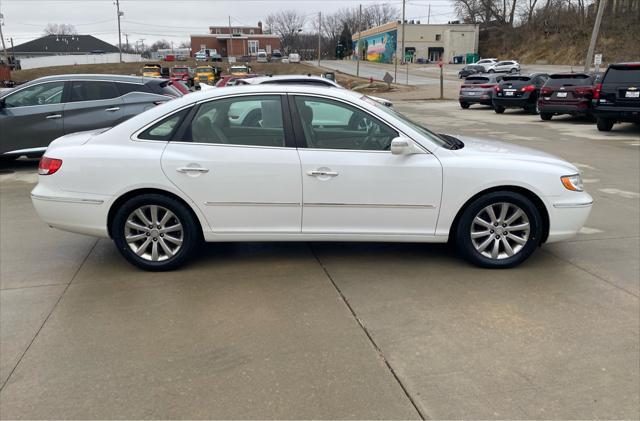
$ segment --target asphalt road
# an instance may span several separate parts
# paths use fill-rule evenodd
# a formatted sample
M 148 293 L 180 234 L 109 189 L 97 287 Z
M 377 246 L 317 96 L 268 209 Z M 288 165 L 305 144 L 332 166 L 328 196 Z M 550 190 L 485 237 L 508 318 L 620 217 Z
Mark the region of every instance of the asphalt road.
M 395 106 L 439 131 L 499 139 L 550 151 L 581 167 L 587 188 L 597 202 L 585 229 L 572 241 L 544 246 L 522 266 L 511 270 L 483 270 L 467 265 L 445 246 L 413 244 L 260 243 L 207 245 L 192 263 L 178 272 L 155 274 L 138 271 L 121 259 L 111 242 L 49 229 L 36 217 L 28 196 L 36 180 L 34 163 L 23 163 L 1 168 L 0 185 L 0 418 L 27 418 L 208 418 L 485 419 L 593 419 L 637 419 L 640 415 L 639 275 L 640 237 L 640 128 L 625 124 L 604 135 L 591 124 L 562 117 L 545 123 L 535 116 L 509 111 L 500 116 L 483 107 L 460 110 L 456 102 L 403 102 Z
M 396 72 L 395 66 L 391 64 L 366 62 L 360 62 L 359 76 L 366 78 L 372 77 L 376 80 L 382 80 L 386 72 L 394 76 L 394 83 L 420 86 L 439 85 L 440 69 L 436 64 L 410 64 L 409 66 L 399 65 Z M 322 68 L 336 70 L 349 75 L 358 75 L 357 69 L 358 65 L 356 61 L 350 60 L 325 60 L 320 63 Z M 547 73 L 575 71 L 581 71 L 581 69 L 570 66 L 554 65 L 522 65 L 522 73 L 533 72 L 543 72 Z M 445 64 L 443 71 L 445 87 L 453 87 L 458 88 L 460 84 L 460 80 L 458 76 L 459 70 L 465 65 L 459 65 Z M 318 66 L 316 61 L 309 61 L 308 64 Z

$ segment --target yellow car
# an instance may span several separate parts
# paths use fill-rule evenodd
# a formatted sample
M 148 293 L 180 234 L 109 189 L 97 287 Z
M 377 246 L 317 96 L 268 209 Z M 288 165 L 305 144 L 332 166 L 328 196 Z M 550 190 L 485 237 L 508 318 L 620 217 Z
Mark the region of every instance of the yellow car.
M 229 69 L 229 74 L 233 75 L 234 76 L 244 76 L 250 74 L 252 70 L 250 66 L 244 65 L 234 65 L 236 66 L 231 66 Z
M 142 76 L 147 77 L 153 77 L 160 78 L 161 76 L 161 66 L 157 65 L 145 65 L 142 70 Z
M 210 66 L 198 66 L 195 70 L 195 80 L 199 83 L 214 84 L 216 79 L 216 75 L 214 69 Z

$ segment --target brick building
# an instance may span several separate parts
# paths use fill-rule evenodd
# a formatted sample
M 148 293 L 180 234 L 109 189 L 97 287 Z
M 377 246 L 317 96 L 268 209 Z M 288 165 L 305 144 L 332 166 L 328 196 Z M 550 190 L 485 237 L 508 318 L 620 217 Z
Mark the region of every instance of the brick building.
M 255 56 L 259 50 L 264 50 L 269 54 L 274 50 L 281 50 L 281 45 L 280 38 L 275 35 L 263 33 L 262 24 L 260 21 L 257 26 L 210 26 L 208 34 L 191 34 L 191 46 L 193 54 L 202 49 L 216 49 L 218 53 L 225 57 L 230 56 Z

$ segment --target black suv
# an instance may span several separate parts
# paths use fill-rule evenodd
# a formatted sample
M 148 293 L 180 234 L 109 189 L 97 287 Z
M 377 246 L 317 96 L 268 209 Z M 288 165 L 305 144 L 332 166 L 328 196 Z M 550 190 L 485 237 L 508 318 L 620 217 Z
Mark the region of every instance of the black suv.
M 594 114 L 597 119 L 597 126 L 599 131 L 610 131 L 616 122 L 640 122 L 640 62 L 635 62 L 631 63 L 625 63 L 611 64 L 604 75 L 601 83 L 597 84 L 594 94 L 593 104 Z
M 500 114 L 504 112 L 506 108 L 522 108 L 532 113 L 539 114 L 538 101 L 540 90 L 550 76 L 544 73 L 531 73 L 533 74 L 511 75 L 504 76 L 502 80 L 495 86 L 492 101 L 495 112 Z

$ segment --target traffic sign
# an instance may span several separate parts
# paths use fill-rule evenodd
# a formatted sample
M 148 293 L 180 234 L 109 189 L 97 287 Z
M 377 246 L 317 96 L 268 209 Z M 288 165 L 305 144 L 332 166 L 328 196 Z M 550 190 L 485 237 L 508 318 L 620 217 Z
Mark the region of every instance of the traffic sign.
M 394 79 L 392 75 L 388 72 L 386 72 L 382 80 L 388 84 L 392 83 Z
M 594 65 L 601 65 L 602 63 L 602 54 L 595 54 L 594 57 Z

